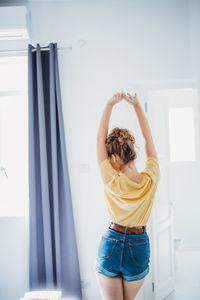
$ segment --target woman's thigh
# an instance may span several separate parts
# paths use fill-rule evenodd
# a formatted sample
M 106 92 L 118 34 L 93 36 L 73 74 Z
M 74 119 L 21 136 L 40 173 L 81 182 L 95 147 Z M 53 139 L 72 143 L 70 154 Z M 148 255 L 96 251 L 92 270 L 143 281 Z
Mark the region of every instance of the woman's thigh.
M 122 277 L 117 277 L 111 278 L 104 275 L 100 273 L 96 272 L 96 276 L 97 280 L 101 295 L 103 300 L 124 300 L 123 295 L 123 281 Z
M 134 300 L 143 283 L 144 283 L 145 277 L 139 280 L 133 281 L 127 281 L 123 280 L 123 294 L 124 296 L 123 300 Z

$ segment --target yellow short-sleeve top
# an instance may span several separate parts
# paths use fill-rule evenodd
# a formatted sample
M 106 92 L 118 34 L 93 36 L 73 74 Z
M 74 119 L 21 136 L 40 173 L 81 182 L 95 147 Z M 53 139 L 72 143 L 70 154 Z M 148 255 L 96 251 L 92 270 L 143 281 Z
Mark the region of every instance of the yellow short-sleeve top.
M 160 169 L 158 160 L 154 157 L 147 157 L 146 164 L 144 170 L 140 173 L 144 175 L 142 181 L 139 183 L 137 183 L 128 178 L 124 173 L 116 171 L 112 166 L 108 159 L 103 160 L 99 165 L 100 169 L 100 173 L 103 181 L 104 187 L 104 196 L 108 210 L 111 221 L 121 225 L 130 227 L 146 225 L 151 213 L 153 202 L 157 188 L 160 178 Z

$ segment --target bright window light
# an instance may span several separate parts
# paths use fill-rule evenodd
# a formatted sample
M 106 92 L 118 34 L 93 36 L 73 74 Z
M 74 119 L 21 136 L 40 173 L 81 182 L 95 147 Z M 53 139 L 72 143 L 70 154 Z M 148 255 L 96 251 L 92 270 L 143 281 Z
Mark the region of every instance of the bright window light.
M 195 161 L 195 140 L 194 117 L 194 111 L 193 107 L 185 107 L 181 108 L 168 108 L 169 124 L 169 130 L 170 152 L 170 157 L 171 161 L 175 162 L 190 161 Z
M 0 99 L 0 200 L 0 217 L 28 216 L 29 212 L 29 199 L 28 176 L 28 104 L 27 81 L 27 61 L 26 57 L 0 58 L 0 76 L 1 80 Z M 19 84 L 17 86 L 15 81 Z
M 30 292 L 27 292 L 24 297 L 23 299 L 29 300 L 36 299 L 43 299 L 47 300 L 45 299 L 52 300 L 59 300 L 61 297 L 62 292 L 60 291 L 34 291 Z
M 6 92 L 11 91 L 17 91 L 22 90 L 20 91 L 27 89 L 28 83 L 27 59 L 27 57 L 23 56 L 20 56 L 16 57 L 0 57 L 0 92 L 2 91 Z

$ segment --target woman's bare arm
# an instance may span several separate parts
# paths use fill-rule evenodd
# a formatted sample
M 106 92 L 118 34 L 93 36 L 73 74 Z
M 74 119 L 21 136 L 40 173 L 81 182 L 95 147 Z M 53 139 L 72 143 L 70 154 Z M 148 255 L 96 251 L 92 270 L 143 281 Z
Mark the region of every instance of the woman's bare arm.
M 126 97 L 126 101 L 127 99 L 132 106 L 133 106 L 137 116 L 141 130 L 145 140 L 145 149 L 147 157 L 155 157 L 158 161 L 158 158 L 152 135 L 151 130 L 149 123 L 142 106 L 139 101 L 136 95 L 134 96 L 130 96 L 132 95 L 128 94 L 129 96 Z
M 107 136 L 109 123 L 112 110 L 113 106 L 122 101 L 123 97 L 122 99 L 124 93 L 122 91 L 121 93 L 117 93 L 112 96 L 108 101 L 104 110 L 103 113 L 99 127 L 97 137 L 97 151 L 98 163 L 100 164 L 104 159 L 108 159 L 107 150 L 106 151 L 105 141 Z
M 133 105 L 134 108 L 138 119 L 141 130 L 145 140 L 145 149 L 147 157 L 154 157 L 158 159 L 158 158 L 152 135 L 150 126 L 146 116 L 143 109 L 142 105 L 139 102 L 135 105 Z

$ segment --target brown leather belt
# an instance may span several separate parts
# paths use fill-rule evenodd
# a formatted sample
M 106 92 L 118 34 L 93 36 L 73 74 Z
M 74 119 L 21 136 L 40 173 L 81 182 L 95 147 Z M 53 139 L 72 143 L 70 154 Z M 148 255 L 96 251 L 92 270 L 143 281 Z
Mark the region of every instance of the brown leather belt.
M 138 233 L 142 233 L 146 231 L 146 228 L 142 227 L 143 226 L 138 226 L 137 228 L 133 228 L 129 227 L 127 229 L 127 234 Z M 113 229 L 122 233 L 126 232 L 125 231 L 125 226 L 123 227 L 111 223 L 109 226 L 109 228 Z

